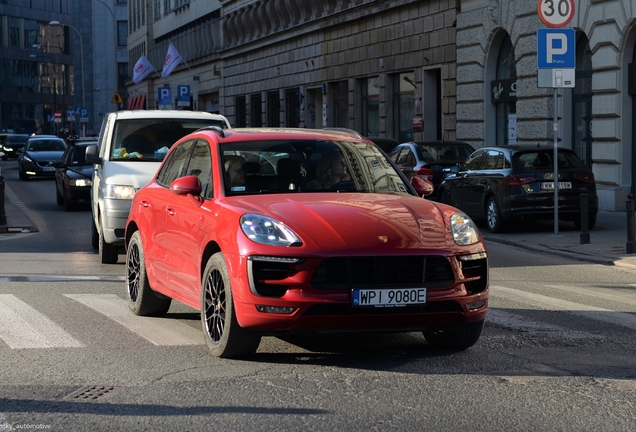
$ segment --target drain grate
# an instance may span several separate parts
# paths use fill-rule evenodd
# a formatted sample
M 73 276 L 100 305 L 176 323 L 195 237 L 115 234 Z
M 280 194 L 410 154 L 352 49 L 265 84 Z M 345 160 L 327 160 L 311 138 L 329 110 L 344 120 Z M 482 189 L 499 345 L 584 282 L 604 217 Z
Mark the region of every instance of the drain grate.
M 64 399 L 87 400 L 94 400 L 113 392 L 117 388 L 110 386 L 89 386 L 80 389 L 66 396 Z

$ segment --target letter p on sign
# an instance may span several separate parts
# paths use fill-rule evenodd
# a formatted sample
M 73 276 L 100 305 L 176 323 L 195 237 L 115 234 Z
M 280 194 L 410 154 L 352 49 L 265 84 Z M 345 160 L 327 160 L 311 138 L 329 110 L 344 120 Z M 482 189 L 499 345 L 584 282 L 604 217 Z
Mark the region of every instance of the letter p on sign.
M 550 33 L 546 35 L 546 61 L 551 65 L 553 61 L 553 55 L 557 55 L 557 56 L 565 54 L 567 51 L 567 38 L 565 34 L 561 33 Z

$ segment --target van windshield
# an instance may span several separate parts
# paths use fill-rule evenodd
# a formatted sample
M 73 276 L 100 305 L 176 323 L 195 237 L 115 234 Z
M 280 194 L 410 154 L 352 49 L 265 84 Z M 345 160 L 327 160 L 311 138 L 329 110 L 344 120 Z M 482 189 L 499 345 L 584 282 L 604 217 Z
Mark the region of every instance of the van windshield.
M 221 120 L 170 119 L 150 119 L 135 119 L 118 121 L 115 126 L 113 144 L 111 149 L 110 160 L 125 161 L 150 161 L 161 162 L 173 144 L 186 135 L 204 127 L 215 126 L 226 128 L 226 123 Z

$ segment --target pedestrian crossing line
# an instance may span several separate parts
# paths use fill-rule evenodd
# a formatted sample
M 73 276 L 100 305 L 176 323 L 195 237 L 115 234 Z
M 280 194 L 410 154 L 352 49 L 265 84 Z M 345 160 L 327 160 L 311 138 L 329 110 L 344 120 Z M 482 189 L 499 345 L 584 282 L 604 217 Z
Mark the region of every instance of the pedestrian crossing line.
M 613 310 L 586 305 L 556 298 L 500 286 L 490 286 L 490 292 L 495 297 L 503 297 L 510 300 L 519 301 L 548 310 L 566 312 L 589 319 L 608 323 L 636 330 L 636 316 L 628 313 L 618 312 Z
M 83 347 L 82 343 L 74 338 L 54 322 L 13 295 L 3 293 L 0 297 L 0 337 L 10 347 L 14 349 L 34 348 Z
M 619 295 L 614 293 L 616 291 L 606 288 L 590 288 L 562 285 L 545 285 L 548 287 L 566 291 L 579 294 L 583 294 L 585 295 L 626 304 L 636 306 L 636 297 L 631 298 L 624 294 Z
M 65 294 L 65 296 L 82 304 L 106 316 L 157 346 L 196 345 L 205 344 L 204 339 L 201 331 L 178 321 L 163 317 L 144 317 L 134 315 L 129 309 L 126 301 L 114 294 Z

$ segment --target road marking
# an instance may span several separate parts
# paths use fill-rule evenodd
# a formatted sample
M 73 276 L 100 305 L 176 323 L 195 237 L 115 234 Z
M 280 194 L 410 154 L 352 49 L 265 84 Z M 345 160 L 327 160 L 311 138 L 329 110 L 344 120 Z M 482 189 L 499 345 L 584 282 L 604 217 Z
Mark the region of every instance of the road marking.
M 561 285 L 546 285 L 546 287 L 554 288 L 570 292 L 613 301 L 623 304 L 628 304 L 636 307 L 636 298 L 632 298 L 625 294 L 616 294 L 616 291 L 611 289 L 598 287 L 599 288 L 589 288 Z
M 500 286 L 490 286 L 491 292 L 494 296 L 500 296 L 509 299 L 522 302 L 548 310 L 557 311 L 562 311 L 587 318 L 620 326 L 636 330 L 636 316 L 628 313 L 618 312 L 613 310 L 591 306 L 559 299 L 555 298 Z
M 205 344 L 202 331 L 175 320 L 163 317 L 144 317 L 134 315 L 129 309 L 126 301 L 113 294 L 65 294 L 65 296 L 85 305 L 106 316 L 157 346 L 196 345 Z
M 85 346 L 47 317 L 12 295 L 3 293 L 0 297 L 0 336 L 12 349 L 35 348 L 78 347 Z
M 54 282 L 77 281 L 95 281 L 108 280 L 106 281 L 115 280 L 125 280 L 126 276 L 78 276 L 68 275 L 66 276 L 22 276 L 0 277 L 0 282 Z

